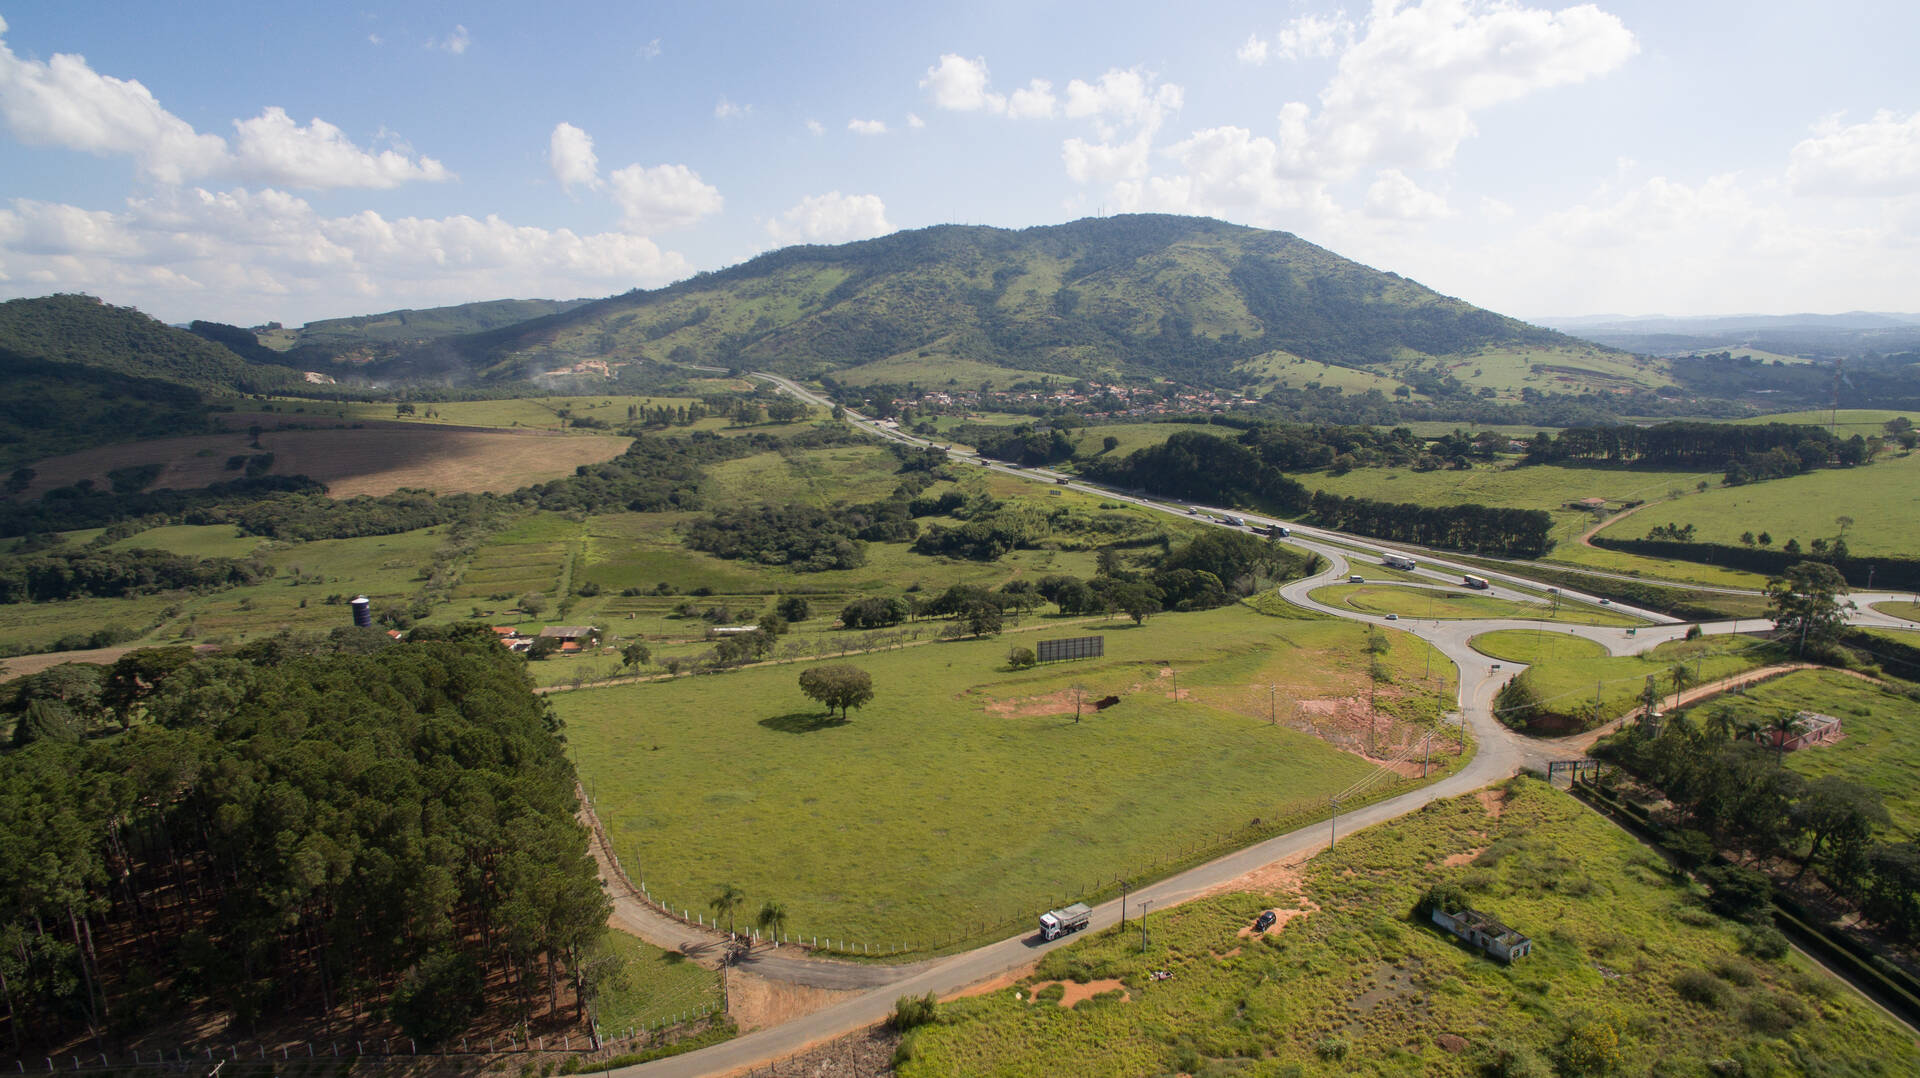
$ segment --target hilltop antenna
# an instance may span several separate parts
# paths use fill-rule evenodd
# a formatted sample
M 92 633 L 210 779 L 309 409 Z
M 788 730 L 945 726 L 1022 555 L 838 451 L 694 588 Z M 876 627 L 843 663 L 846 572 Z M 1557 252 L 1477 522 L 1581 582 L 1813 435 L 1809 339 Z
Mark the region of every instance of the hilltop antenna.
M 1837 437 L 1837 412 L 1839 392 L 1843 376 L 1844 357 L 1836 357 L 1833 377 L 1830 413 L 1830 436 Z

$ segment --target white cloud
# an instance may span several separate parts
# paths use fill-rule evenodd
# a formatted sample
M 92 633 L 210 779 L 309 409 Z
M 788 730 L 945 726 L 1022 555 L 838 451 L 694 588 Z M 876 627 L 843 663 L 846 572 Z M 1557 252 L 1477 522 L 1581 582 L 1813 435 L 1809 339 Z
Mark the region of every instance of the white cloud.
M 718 189 L 706 183 L 686 165 L 666 164 L 650 167 L 635 164 L 610 173 L 608 181 L 612 197 L 623 211 L 623 227 L 630 232 L 649 234 L 655 231 L 687 226 L 722 209 L 724 201 Z
M 1183 89 L 1174 83 L 1159 84 L 1154 76 L 1138 68 L 1116 69 L 1105 72 L 1095 83 L 1073 78 L 1067 86 L 1064 113 L 1071 118 L 1092 117 L 1099 121 L 1112 121 L 1157 128 L 1165 113 L 1179 110 L 1183 102 Z
M 227 146 L 220 136 L 198 133 L 185 121 L 166 110 L 142 83 L 96 73 L 80 55 L 57 53 L 47 62 L 21 60 L 0 40 L 0 112 L 12 134 L 27 144 L 59 146 L 100 155 L 131 156 L 145 175 L 170 184 L 218 170 L 228 162 Z M 0 19 L 0 35 L 7 29 Z
M 1382 171 L 1370 186 L 1365 197 L 1364 210 L 1371 217 L 1405 221 L 1432 220 L 1451 216 L 1452 212 L 1443 197 L 1423 189 L 1398 169 L 1388 169 Z
M 132 158 L 145 176 L 163 183 L 182 183 L 203 176 L 221 174 L 269 184 L 316 188 L 390 188 L 409 181 L 445 181 L 453 176 L 437 159 L 415 156 L 403 148 L 373 153 L 356 147 L 338 127 L 317 118 L 302 127 L 275 105 L 250 120 L 235 121 L 236 138 L 231 147 L 221 136 L 196 132 L 191 125 L 165 109 L 142 83 L 99 74 L 78 55 L 56 54 L 49 62 L 22 61 L 0 40 L 0 116 L 22 142 Z
M 310 188 L 391 188 L 410 181 L 444 181 L 453 178 L 441 163 L 431 158 L 414 158 L 392 149 L 375 154 L 359 149 L 335 126 L 317 118 L 301 128 L 278 106 L 265 108 L 259 117 L 234 123 L 238 131 L 233 172 L 268 184 Z
M 1143 132 L 1132 139 L 1120 143 L 1092 142 L 1075 137 L 1067 140 L 1062 145 L 1062 157 L 1068 176 L 1079 183 L 1113 183 L 1127 179 L 1137 179 L 1147 175 L 1151 145 L 1148 133 Z
M 909 129 L 917 129 L 926 127 L 925 121 L 915 113 L 909 112 L 906 116 L 906 123 Z
M 893 226 L 886 220 L 884 202 L 876 195 L 844 195 L 836 190 L 825 194 L 807 197 L 766 225 L 768 235 L 781 244 L 810 243 L 841 243 L 881 235 L 893 231 Z
M 577 186 L 592 189 L 600 188 L 601 182 L 598 171 L 598 163 L 591 136 L 582 129 L 566 122 L 556 124 L 550 136 L 549 160 L 552 171 L 564 190 L 570 190 Z
M 1460 143 L 1475 133 L 1473 113 L 1551 87 L 1581 82 L 1616 69 L 1638 50 L 1635 39 L 1618 18 L 1588 4 L 1552 12 L 1509 4 L 1488 5 L 1461 0 L 1431 0 L 1411 7 L 1377 2 L 1361 38 L 1341 55 L 1335 76 L 1320 95 L 1321 113 L 1315 119 L 1315 154 L 1328 174 L 1345 175 L 1366 166 L 1435 168 L 1449 165 Z
M 880 120 L 851 119 L 847 126 L 849 130 L 857 134 L 868 136 L 885 135 L 888 130 L 886 123 Z
M 752 105 L 739 105 L 730 101 L 727 97 L 723 96 L 716 104 L 714 110 L 714 116 L 719 119 L 728 120 L 742 118 L 751 113 Z
M 1057 103 L 1051 84 L 1047 79 L 1036 78 L 1031 80 L 1028 86 L 1014 91 L 1007 100 L 1007 114 L 1014 118 L 1050 118 L 1055 114 Z
M 805 121 L 805 126 L 809 132 L 816 136 L 820 136 L 824 134 L 825 128 L 823 124 L 815 119 L 809 119 Z
M 429 47 L 442 50 L 455 55 L 461 55 L 466 52 L 470 44 L 471 40 L 468 30 L 463 25 L 457 24 L 445 38 L 429 40 Z
M 1283 59 L 1325 58 L 1332 56 L 1343 40 L 1351 37 L 1354 27 L 1342 11 L 1324 17 L 1310 13 L 1297 17 L 1277 34 L 1274 43 L 1274 53 Z
M 383 38 L 378 33 L 369 33 L 367 39 L 370 44 L 376 46 L 380 46 L 385 43 Z
M 661 55 L 662 51 L 661 39 L 657 37 L 651 39 L 637 50 L 638 56 L 644 60 L 651 60 Z
M 1269 53 L 1269 45 L 1256 34 L 1251 34 L 1236 52 L 1236 56 L 1241 62 L 1257 66 L 1265 63 Z
M 202 316 L 246 325 L 271 318 L 292 321 L 384 309 L 381 305 L 431 306 L 502 295 L 579 296 L 664 284 L 691 271 L 685 259 L 644 237 L 615 232 L 591 235 L 513 225 L 497 217 L 389 218 L 370 212 L 327 218 L 299 197 L 273 190 L 170 188 L 113 212 L 21 199 L 0 210 L 0 255 L 14 278 L 0 283 L 6 294 L 40 294 L 50 290 L 85 290 L 119 303 L 130 303 L 170 321 Z
M 941 56 L 937 64 L 929 68 L 918 86 L 930 90 L 936 107 L 957 111 L 984 111 L 999 113 L 1006 109 L 1006 98 L 988 91 L 989 74 L 984 58 L 979 57 L 969 60 L 957 54 L 948 53 Z
M 1817 127 L 1815 135 L 1792 147 L 1787 175 L 1790 186 L 1797 195 L 1892 196 L 1920 194 L 1920 110 L 1904 119 L 1885 109 L 1866 122 L 1843 126 L 1838 117 L 1830 117 Z

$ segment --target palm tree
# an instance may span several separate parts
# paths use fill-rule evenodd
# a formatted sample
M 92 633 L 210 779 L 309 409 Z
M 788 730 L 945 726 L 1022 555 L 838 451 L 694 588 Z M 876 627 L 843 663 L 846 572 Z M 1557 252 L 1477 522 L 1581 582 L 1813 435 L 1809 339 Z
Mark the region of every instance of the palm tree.
M 1680 705 L 1679 697 L 1687 687 L 1696 683 L 1693 673 L 1684 662 L 1673 664 L 1668 673 L 1668 677 L 1673 687 L 1676 708 Z
M 1743 740 L 1760 741 L 1762 732 L 1766 729 L 1766 724 L 1752 717 L 1739 719 L 1735 726 L 1739 736 Z
M 1732 708 L 1722 705 L 1712 709 L 1708 715 L 1704 727 L 1705 732 L 1718 741 L 1731 740 L 1737 731 L 1738 721 Z
M 723 886 L 720 892 L 709 902 L 716 915 L 716 923 L 721 916 L 727 919 L 728 933 L 733 935 L 734 929 L 733 912 L 744 902 L 745 893 L 733 883 L 729 882 Z
M 763 934 L 777 945 L 784 930 L 787 918 L 787 912 L 782 904 L 769 900 L 764 904 L 757 917 L 756 924 Z

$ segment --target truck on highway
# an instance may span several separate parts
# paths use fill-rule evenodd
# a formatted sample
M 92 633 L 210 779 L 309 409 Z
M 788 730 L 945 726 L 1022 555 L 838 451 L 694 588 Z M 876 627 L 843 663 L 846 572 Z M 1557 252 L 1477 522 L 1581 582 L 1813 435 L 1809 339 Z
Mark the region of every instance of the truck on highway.
M 1238 527 L 1243 523 L 1236 517 L 1229 515 L 1223 515 L 1218 518 L 1220 522 L 1229 526 Z
M 1396 554 L 1386 554 L 1381 557 L 1382 564 L 1398 570 L 1411 571 L 1417 567 L 1414 559 Z
M 1086 928 L 1090 922 L 1091 910 L 1085 903 L 1075 903 L 1060 909 L 1050 910 L 1039 917 L 1040 932 L 1044 939 L 1050 941 L 1066 933 Z
M 1467 587 L 1477 589 L 1485 590 L 1490 588 L 1490 583 L 1486 578 L 1471 574 L 1463 574 L 1463 584 Z
M 1270 526 L 1267 530 L 1267 534 L 1273 538 L 1285 538 L 1291 535 L 1290 527 L 1277 523 Z

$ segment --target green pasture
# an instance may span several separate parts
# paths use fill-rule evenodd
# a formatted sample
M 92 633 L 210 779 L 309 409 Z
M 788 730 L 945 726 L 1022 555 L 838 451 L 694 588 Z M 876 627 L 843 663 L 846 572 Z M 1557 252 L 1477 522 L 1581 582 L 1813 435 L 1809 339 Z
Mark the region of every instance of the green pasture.
M 903 1078 L 1190 1075 L 1414 1075 L 1454 1078 L 1492 1074 L 1757 1075 L 1901 1076 L 1920 1070 L 1920 1050 L 1909 1033 L 1797 954 L 1770 961 L 1743 954 L 1743 930 L 1707 911 L 1697 886 L 1676 878 L 1659 856 L 1569 798 L 1532 779 L 1507 783 L 1500 816 L 1466 795 L 1347 837 L 1303 866 L 1302 893 L 1235 893 L 1148 912 L 1144 948 L 1140 919 L 1048 954 L 1034 975 L 1010 987 L 940 1005 L 938 1021 L 909 1034 L 897 1072 Z M 1461 887 L 1473 903 L 1533 939 L 1533 953 L 1510 966 L 1486 957 L 1409 914 L 1417 899 L 1437 882 Z M 1264 938 L 1244 939 L 1246 927 L 1265 908 L 1309 911 Z M 1058 979 L 1116 988 L 1070 1008 L 1058 1007 Z M 1574 1045 L 1600 1045 L 1595 1061 L 1567 1066 Z
M 1909 620 L 1920 622 L 1920 602 L 1906 601 L 1889 601 L 1871 605 L 1873 609 L 1884 614 Z
M 690 961 L 680 952 L 660 949 L 616 929 L 608 929 L 602 940 L 617 962 L 617 970 L 601 982 L 594 1004 L 596 1021 L 607 1037 L 624 1036 L 628 1029 L 644 1029 L 676 1021 L 681 1016 L 709 1006 L 717 1011 L 722 1003 L 721 974 Z
M 1208 428 L 1176 423 L 1120 423 L 1074 429 L 1068 433 L 1074 442 L 1076 459 L 1089 459 L 1100 456 L 1120 459 L 1138 450 L 1159 445 L 1179 431 L 1208 430 Z M 1104 439 L 1109 436 L 1117 438 L 1120 444 L 1111 452 L 1104 450 Z M 1229 429 L 1221 428 L 1213 433 L 1230 435 Z
M 232 525 L 173 525 L 149 529 L 111 544 L 110 549 L 150 548 L 163 550 L 180 555 L 196 557 L 227 557 L 244 558 L 251 554 L 266 540 L 261 537 L 242 533 Z
M 1550 564 L 1565 565 L 1638 577 L 1650 582 L 1669 581 L 1715 587 L 1761 589 L 1765 586 L 1766 575 L 1694 562 L 1658 558 L 1579 544 L 1575 537 L 1590 526 L 1590 521 L 1571 531 L 1571 537 L 1561 539 L 1543 561 Z M 1650 507 L 1617 525 L 1622 534 L 1632 534 L 1636 524 L 1642 534 L 1656 522 L 1665 523 L 1668 518 L 1684 514 L 1684 500 L 1671 509 L 1667 502 Z
M 1526 604 L 1469 592 L 1366 583 L 1331 585 L 1313 590 L 1309 597 L 1322 603 L 1372 615 L 1396 614 L 1404 618 L 1463 619 L 1513 618 L 1577 624 L 1622 626 L 1645 624 L 1643 619 L 1619 611 L 1580 603 L 1562 602 L 1556 612 L 1549 603 Z
M 722 462 L 708 466 L 701 490 L 706 504 L 713 506 L 798 503 L 821 508 L 840 502 L 865 502 L 883 499 L 900 483 L 899 460 L 881 444 L 869 443 L 797 452 L 770 452 Z
M 167 620 L 169 610 L 184 603 L 180 596 L 155 595 L 127 599 L 83 598 L 52 602 L 12 604 L 0 607 L 0 649 L 40 651 L 69 634 L 84 634 L 110 627 L 141 633 Z
M 1674 692 L 1670 674 L 1676 665 L 1686 665 L 1690 686 L 1705 684 L 1780 660 L 1782 654 L 1770 643 L 1743 636 L 1719 635 L 1664 643 L 1638 655 L 1609 657 L 1599 644 L 1566 634 L 1528 630 L 1499 630 L 1475 636 L 1470 646 L 1494 659 L 1532 664 L 1529 673 L 1548 710 L 1563 714 L 1598 701 L 1602 719 L 1618 716 L 1640 703 L 1647 675 L 1654 675 L 1658 691 L 1664 696 Z
M 1491 347 L 1471 353 L 1422 361 L 1416 365 L 1439 370 L 1474 388 L 1490 387 L 1503 396 L 1517 397 L 1526 387 L 1549 393 L 1571 393 L 1669 385 L 1673 382 L 1665 361 L 1618 352 L 1587 344 L 1570 344 L 1562 346 Z
M 1656 523 L 1694 524 L 1698 541 L 1739 545 L 1742 532 L 1770 533 L 1773 549 L 1781 549 L 1789 539 L 1796 539 L 1804 550 L 1815 537 L 1831 541 L 1843 533 L 1838 517 L 1852 517 L 1843 535 L 1853 555 L 1908 554 L 1914 552 L 1914 521 L 1920 517 L 1920 454 L 1884 453 L 1871 465 L 1846 469 L 1821 469 L 1801 475 L 1732 487 L 1719 487 L 1667 507 L 1652 507 L 1609 528 L 1601 534 L 1639 539 Z
M 741 886 L 752 909 L 770 898 L 787 905 L 792 935 L 866 943 L 878 949 L 943 946 L 948 939 L 1014 930 L 1039 910 L 1230 840 L 1315 815 L 1325 796 L 1375 772 L 1374 765 L 1287 726 L 1296 700 L 1363 697 L 1367 654 L 1358 625 L 1274 620 L 1237 607 L 1131 623 L 1075 624 L 1059 635 L 1104 634 L 1106 658 L 1014 672 L 1004 665 L 1008 648 L 1043 634 L 908 645 L 846 660 L 871 672 L 877 697 L 843 724 L 798 692 L 795 678 L 811 662 L 770 665 L 726 674 L 561 693 L 550 697 L 616 847 L 658 898 L 696 913 L 728 881 Z M 1400 634 L 1388 634 L 1381 707 L 1401 721 L 1389 739 L 1413 740 L 1451 705 L 1451 670 L 1422 679 L 1424 650 Z M 1090 700 L 1118 695 L 1119 705 L 1074 719 L 1075 686 Z
M 1281 353 L 1273 353 L 1241 363 L 1237 369 L 1250 373 L 1270 385 L 1282 388 L 1339 388 L 1343 393 L 1362 394 L 1373 389 L 1388 395 L 1403 384 L 1399 379 L 1370 370 L 1332 364 Z
M 1912 779 L 1920 765 L 1920 703 L 1899 689 L 1830 670 L 1811 670 L 1791 673 L 1752 687 L 1730 703 L 1738 714 L 1766 721 L 1772 714 L 1805 710 L 1840 717 L 1845 735 L 1838 743 L 1813 747 L 1785 754 L 1786 765 L 1809 777 L 1840 775 L 1873 788 L 1881 794 L 1897 831 L 1908 841 L 1920 836 L 1920 790 Z M 1697 718 L 1720 702 L 1714 701 L 1695 713 Z
M 1890 420 L 1903 417 L 1920 422 L 1920 412 L 1877 409 L 1815 409 L 1770 414 L 1737 421 L 1749 424 L 1779 423 L 1812 425 L 1830 429 L 1845 438 L 1858 433 L 1863 436 L 1884 433 L 1884 424 Z
M 696 398 L 635 395 L 576 395 L 453 402 L 414 402 L 415 415 L 399 414 L 392 402 L 320 402 L 290 398 L 276 399 L 248 409 L 283 414 L 289 422 L 339 420 L 354 421 L 383 420 L 429 425 L 590 431 L 571 427 L 559 413 L 565 409 L 572 417 L 596 419 L 616 428 L 627 422 L 627 408 L 677 407 L 692 403 Z

